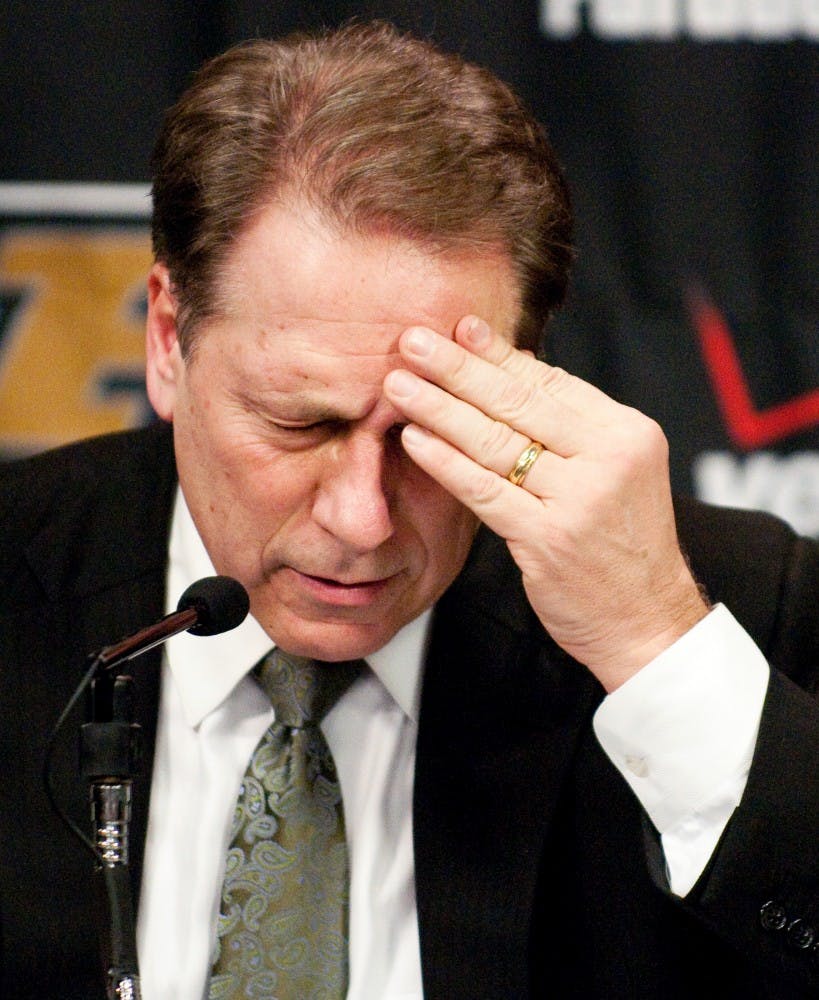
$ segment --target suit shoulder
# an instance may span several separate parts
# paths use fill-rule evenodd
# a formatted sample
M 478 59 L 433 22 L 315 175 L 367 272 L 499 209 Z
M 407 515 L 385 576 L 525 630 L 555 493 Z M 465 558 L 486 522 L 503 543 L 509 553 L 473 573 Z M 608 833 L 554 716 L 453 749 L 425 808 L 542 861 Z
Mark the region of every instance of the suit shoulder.
M 713 506 L 687 497 L 676 497 L 674 505 L 680 542 L 689 557 L 702 565 L 704 570 L 710 566 L 717 568 L 725 564 L 730 565 L 733 572 L 762 564 L 767 564 L 785 557 L 797 538 L 796 533 L 787 523 L 771 514 L 762 511 Z
M 168 456 L 170 445 L 169 428 L 158 425 L 147 428 L 111 434 L 80 440 L 26 457 L 0 463 L 0 507 L 3 513 L 12 517 L 25 515 L 27 508 L 31 508 L 34 515 L 41 514 L 43 501 L 53 494 L 64 496 L 67 489 L 94 487 L 108 478 L 113 480 L 121 476 L 123 462 L 136 466 L 154 466 Z
M 787 523 L 766 512 L 715 507 L 687 498 L 676 498 L 675 505 L 680 542 L 694 573 L 711 600 L 724 603 L 749 632 L 773 663 L 793 676 L 814 671 L 819 660 L 819 619 L 815 613 L 819 603 L 819 541 L 799 536 Z M 801 667 L 796 663 L 793 647 L 798 641 L 803 662 Z
M 0 479 L 5 480 L 22 473 L 34 473 L 54 467 L 69 468 L 103 464 L 123 455 L 156 454 L 168 448 L 171 437 L 170 425 L 157 422 L 144 427 L 80 439 L 23 457 L 7 459 L 0 463 Z
M 149 428 L 92 438 L 0 465 L 0 519 L 4 526 L 0 552 L 0 578 L 7 581 L 14 578 L 25 550 L 33 544 L 41 551 L 57 545 L 64 554 L 78 550 L 105 528 L 113 541 L 99 554 L 110 555 L 115 546 L 115 537 L 118 531 L 122 538 L 140 536 L 128 531 L 139 527 L 149 509 L 169 508 L 168 496 L 176 480 L 170 429 L 158 425 Z

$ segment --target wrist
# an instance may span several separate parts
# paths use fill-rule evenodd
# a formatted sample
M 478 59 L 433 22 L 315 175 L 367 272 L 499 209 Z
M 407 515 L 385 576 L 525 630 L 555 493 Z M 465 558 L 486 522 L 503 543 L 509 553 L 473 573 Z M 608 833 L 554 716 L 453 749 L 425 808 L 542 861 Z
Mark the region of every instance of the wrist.
M 609 694 L 618 688 L 669 648 L 706 617 L 711 607 L 686 566 L 676 583 L 663 595 L 653 595 L 654 599 L 624 623 L 624 634 L 621 641 L 584 662 Z

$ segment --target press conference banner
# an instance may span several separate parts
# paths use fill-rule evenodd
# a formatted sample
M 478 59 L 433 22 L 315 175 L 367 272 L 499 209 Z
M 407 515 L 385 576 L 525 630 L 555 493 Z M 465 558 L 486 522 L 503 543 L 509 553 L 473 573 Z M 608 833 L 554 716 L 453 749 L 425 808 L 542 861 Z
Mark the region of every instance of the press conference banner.
M 76 438 L 120 429 L 152 419 L 144 384 L 145 281 L 151 258 L 147 219 L 150 203 L 147 189 L 139 186 L 0 184 L 0 204 L 7 214 L 0 235 L 0 429 L 3 450 L 8 456 L 42 449 Z
M 0 455 L 11 456 L 151 419 L 142 377 L 145 276 L 150 265 L 148 159 L 161 115 L 205 58 L 244 38 L 380 16 L 489 66 L 521 93 L 546 127 L 570 177 L 577 216 L 578 263 L 570 301 L 551 331 L 545 356 L 659 420 L 670 439 L 673 487 L 715 502 L 773 510 L 805 533 L 819 536 L 819 185 L 816 164 L 819 147 L 819 0 L 544 0 L 528 3 L 250 3 L 123 3 L 35 6 L 0 12 L 0 91 L 4 120 L 0 157 Z

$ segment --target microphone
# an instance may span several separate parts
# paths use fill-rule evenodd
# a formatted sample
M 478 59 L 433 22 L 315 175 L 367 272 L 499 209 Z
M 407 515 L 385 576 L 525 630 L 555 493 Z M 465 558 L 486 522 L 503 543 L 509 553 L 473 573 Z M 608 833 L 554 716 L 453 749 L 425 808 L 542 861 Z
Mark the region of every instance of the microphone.
M 52 782 L 51 765 L 56 740 L 73 708 L 88 689 L 92 691 L 89 724 L 117 730 L 106 749 L 114 759 L 114 764 L 98 762 L 96 751 L 82 751 L 82 772 L 89 777 L 104 774 L 126 774 L 131 771 L 138 755 L 136 743 L 129 732 L 131 712 L 130 677 L 115 677 L 114 667 L 145 652 L 178 633 L 187 630 L 199 635 L 213 635 L 233 629 L 243 622 L 249 610 L 249 599 L 244 587 L 237 581 L 227 576 L 215 576 L 201 579 L 190 586 L 180 598 L 177 611 L 90 656 L 88 669 L 60 715 L 47 742 L 43 766 L 43 777 L 47 797 L 58 816 L 89 849 L 96 859 L 100 859 L 98 849 L 59 805 Z
M 199 636 L 209 636 L 231 630 L 241 624 L 249 611 L 249 598 L 244 587 L 235 579 L 225 576 L 213 576 L 200 579 L 187 588 L 179 600 L 176 611 L 157 622 L 99 651 L 94 657 L 96 672 L 109 671 L 121 663 L 144 653 L 182 631 L 186 631 Z
M 63 711 L 47 743 L 43 772 L 46 794 L 55 812 L 91 853 L 100 868 L 106 891 L 110 928 L 105 996 L 109 998 L 141 998 L 129 866 L 132 776 L 140 768 L 140 726 L 133 722 L 132 677 L 114 675 L 114 668 L 186 630 L 201 637 L 218 634 L 239 626 L 249 611 L 249 597 L 242 584 L 228 576 L 213 576 L 196 581 L 182 594 L 175 612 L 92 655 L 88 670 Z M 80 771 L 90 784 L 90 799 L 94 839 L 89 838 L 58 803 L 52 779 L 51 764 L 56 738 L 77 701 L 89 687 L 92 693 L 89 706 L 91 717 L 80 729 Z
M 200 579 L 191 585 L 181 596 L 177 606 L 177 613 L 193 608 L 197 614 L 197 623 L 187 629 L 193 634 L 203 636 L 213 635 L 236 628 L 245 618 L 249 609 L 249 597 L 244 587 L 235 579 L 225 576 L 215 576 Z

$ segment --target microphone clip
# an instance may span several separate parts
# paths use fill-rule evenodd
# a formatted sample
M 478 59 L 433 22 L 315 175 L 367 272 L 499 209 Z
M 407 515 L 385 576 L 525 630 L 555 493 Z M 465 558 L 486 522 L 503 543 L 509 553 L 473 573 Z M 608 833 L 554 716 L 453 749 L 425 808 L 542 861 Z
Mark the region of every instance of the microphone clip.
M 133 778 L 140 773 L 143 757 L 142 728 L 133 721 L 133 679 L 127 675 L 114 676 L 102 671 L 91 681 L 89 702 L 88 721 L 80 727 L 79 753 L 81 774 L 90 784 L 93 831 L 100 865 L 111 867 L 129 865 L 129 828 L 131 817 L 131 788 Z
M 142 728 L 134 722 L 133 693 L 133 678 L 128 675 L 113 675 L 104 671 L 97 674 L 91 682 L 89 690 L 88 721 L 80 727 L 80 768 L 82 776 L 90 780 L 105 778 L 130 778 L 140 772 L 142 761 Z

